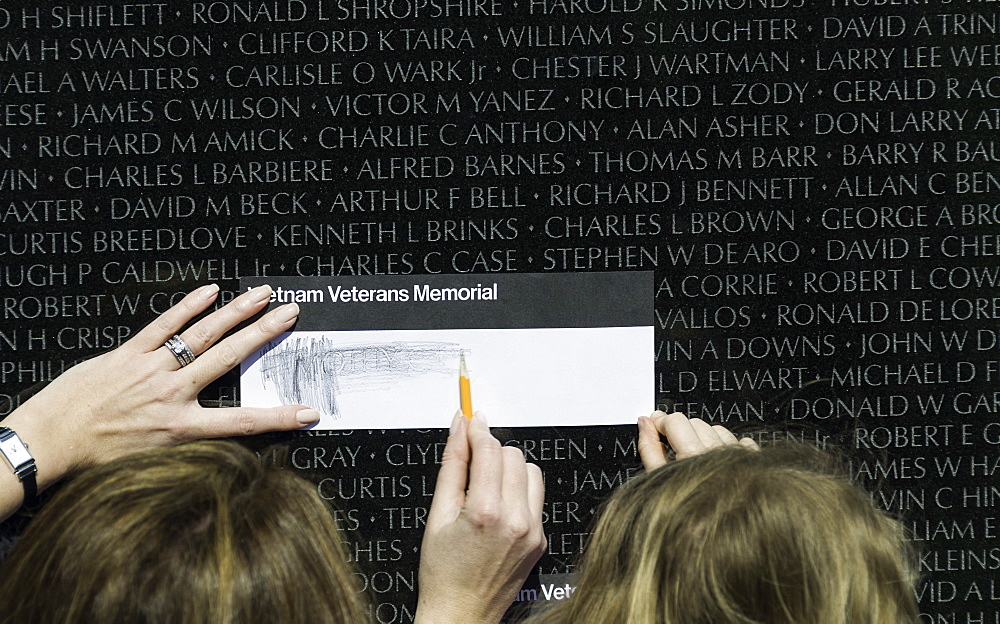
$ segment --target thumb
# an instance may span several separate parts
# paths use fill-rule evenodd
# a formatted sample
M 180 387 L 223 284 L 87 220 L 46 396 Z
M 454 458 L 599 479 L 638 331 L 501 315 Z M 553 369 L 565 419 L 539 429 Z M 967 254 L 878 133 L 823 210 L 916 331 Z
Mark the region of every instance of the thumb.
M 638 419 L 638 435 L 637 446 L 639 455 L 646 471 L 651 471 L 666 464 L 667 459 L 664 447 L 660 440 L 659 434 L 651 418 L 643 416 Z M 663 416 L 663 412 L 654 412 L 653 417 Z

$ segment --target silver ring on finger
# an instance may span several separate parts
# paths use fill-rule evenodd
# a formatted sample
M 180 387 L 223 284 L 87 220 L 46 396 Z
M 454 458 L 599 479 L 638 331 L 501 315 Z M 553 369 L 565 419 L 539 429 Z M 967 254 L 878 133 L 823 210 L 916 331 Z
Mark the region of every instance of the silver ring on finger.
M 195 356 L 190 348 L 180 335 L 175 334 L 164 343 L 164 346 L 174 355 L 181 367 L 187 366 L 195 361 Z

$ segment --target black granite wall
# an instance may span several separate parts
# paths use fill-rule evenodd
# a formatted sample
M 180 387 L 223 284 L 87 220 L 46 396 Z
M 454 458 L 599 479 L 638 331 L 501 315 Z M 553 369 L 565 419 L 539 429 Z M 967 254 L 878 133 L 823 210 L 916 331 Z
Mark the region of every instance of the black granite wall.
M 259 275 L 338 275 L 655 270 L 657 403 L 766 438 L 792 436 L 857 451 L 855 473 L 880 485 L 877 502 L 904 515 L 924 553 L 919 597 L 925 623 L 1000 623 L 998 476 L 1000 472 L 1000 289 L 1000 11 L 994 2 L 894 0 L 307 0 L 132 3 L 0 2 L 0 415 L 15 409 L 22 391 L 53 377 L 73 362 L 117 345 L 194 286 L 216 280 L 231 300 L 239 277 Z M 378 623 L 413 620 L 416 553 L 445 433 L 433 432 L 320 432 L 289 437 L 292 465 L 315 479 L 319 493 L 336 504 L 352 557 L 364 567 Z M 639 470 L 631 427 L 499 431 L 547 473 L 549 546 L 542 572 L 570 571 L 598 502 Z M 206 395 L 206 402 L 230 403 L 238 398 L 233 375 Z

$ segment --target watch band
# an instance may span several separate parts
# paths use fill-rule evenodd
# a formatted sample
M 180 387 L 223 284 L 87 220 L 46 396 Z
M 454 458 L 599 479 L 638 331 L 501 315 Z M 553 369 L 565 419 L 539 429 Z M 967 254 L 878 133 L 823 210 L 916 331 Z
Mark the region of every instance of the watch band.
M 34 459 L 29 452 L 28 447 L 13 430 L 7 427 L 0 427 L 0 452 L 21 483 L 24 490 L 24 505 L 32 505 L 36 502 L 37 494 L 37 483 L 36 478 L 37 468 Z

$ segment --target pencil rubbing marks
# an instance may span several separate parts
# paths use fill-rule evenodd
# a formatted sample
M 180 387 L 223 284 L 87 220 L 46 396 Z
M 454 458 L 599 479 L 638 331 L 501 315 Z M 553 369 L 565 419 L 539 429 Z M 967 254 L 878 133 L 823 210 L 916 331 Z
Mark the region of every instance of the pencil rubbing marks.
M 455 375 L 457 358 L 462 351 L 458 343 L 406 341 L 379 343 L 340 344 L 326 338 L 314 339 L 289 338 L 278 342 L 270 342 L 265 348 L 260 363 L 261 382 L 264 386 L 273 383 L 283 404 L 307 404 L 327 416 L 340 417 L 338 397 L 355 392 L 385 391 L 391 388 L 395 381 L 430 374 Z

